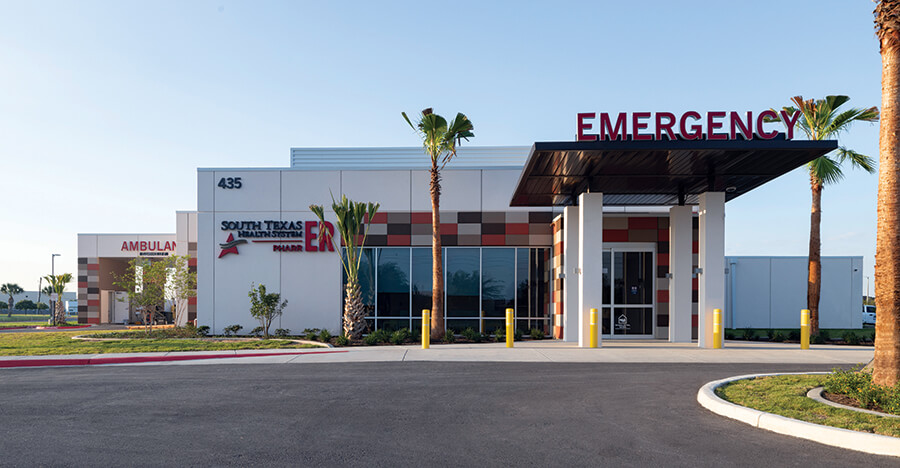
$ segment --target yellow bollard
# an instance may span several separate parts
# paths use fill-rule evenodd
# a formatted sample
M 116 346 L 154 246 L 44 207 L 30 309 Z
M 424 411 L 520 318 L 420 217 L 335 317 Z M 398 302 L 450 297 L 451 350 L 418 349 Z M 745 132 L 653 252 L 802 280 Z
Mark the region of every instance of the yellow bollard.
M 810 337 L 810 311 L 807 309 L 803 309 L 801 312 L 801 349 L 809 349 Z
M 713 309 L 713 349 L 721 349 L 723 346 L 723 340 L 722 317 L 722 313 L 721 309 Z
M 589 344 L 589 348 L 598 348 L 598 309 L 594 308 L 590 308 L 590 330 L 589 328 L 590 335 Z
M 430 336 L 431 326 L 430 309 L 422 309 L 422 349 L 430 349 Z
M 514 310 L 511 308 L 506 308 L 506 348 L 514 348 Z

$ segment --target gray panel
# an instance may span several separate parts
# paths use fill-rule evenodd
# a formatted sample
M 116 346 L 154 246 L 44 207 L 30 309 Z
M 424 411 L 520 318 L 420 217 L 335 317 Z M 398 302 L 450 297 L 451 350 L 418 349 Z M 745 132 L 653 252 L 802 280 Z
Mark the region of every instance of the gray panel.
M 806 296 L 808 273 L 806 257 L 776 257 L 772 259 L 771 298 L 772 328 L 799 328 L 800 311 L 806 307 Z
M 734 266 L 730 268 L 729 276 L 726 280 L 726 285 L 733 281 L 735 286 L 732 292 L 733 296 L 734 311 L 731 315 L 733 328 L 768 328 L 770 321 L 769 314 L 770 294 L 769 277 L 770 263 L 768 258 L 746 258 L 744 259 L 734 260 Z

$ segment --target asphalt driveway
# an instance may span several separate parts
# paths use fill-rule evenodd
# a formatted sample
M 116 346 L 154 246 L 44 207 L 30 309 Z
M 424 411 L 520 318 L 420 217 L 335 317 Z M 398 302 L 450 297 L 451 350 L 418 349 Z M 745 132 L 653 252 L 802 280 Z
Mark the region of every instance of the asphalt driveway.
M 898 466 L 898 460 L 839 449 L 763 431 L 710 413 L 695 403 L 696 390 L 708 381 L 734 375 L 757 372 L 827 370 L 827 366 L 752 364 L 600 364 L 390 362 L 368 363 L 280 365 L 123 366 L 76 368 L 9 369 L 0 373 L 0 465 L 107 465 L 479 466 Z

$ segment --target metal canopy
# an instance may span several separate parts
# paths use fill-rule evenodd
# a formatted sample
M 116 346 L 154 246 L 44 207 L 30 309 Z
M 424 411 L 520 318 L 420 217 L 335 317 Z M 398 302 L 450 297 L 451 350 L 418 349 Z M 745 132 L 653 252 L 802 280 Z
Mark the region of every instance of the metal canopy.
M 537 142 L 533 145 L 509 206 L 548 206 L 575 205 L 578 195 L 585 192 L 603 192 L 605 205 L 617 206 L 638 205 L 678 205 L 680 197 L 683 204 L 698 204 L 698 194 L 709 191 L 726 192 L 726 201 L 737 197 L 837 148 L 835 140 L 810 141 L 804 140 L 789 141 L 781 135 L 774 140 L 730 140 L 616 141 Z

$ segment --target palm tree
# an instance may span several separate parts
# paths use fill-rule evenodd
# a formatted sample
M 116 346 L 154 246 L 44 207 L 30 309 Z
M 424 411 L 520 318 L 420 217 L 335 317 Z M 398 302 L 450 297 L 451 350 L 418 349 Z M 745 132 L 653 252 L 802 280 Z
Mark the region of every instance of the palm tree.
M 424 148 L 431 161 L 430 174 L 430 190 L 432 206 L 432 229 L 433 285 L 432 291 L 431 338 L 438 340 L 444 336 L 443 285 L 442 252 L 440 225 L 440 207 L 441 177 L 440 172 L 452 158 L 456 156 L 457 147 L 462 141 L 474 137 L 472 122 L 461 112 L 449 123 L 441 116 L 433 113 L 431 107 L 423 110 L 415 126 L 410 120 L 406 113 L 402 112 L 403 117 L 413 130 L 417 132 L 422 139 Z
M 822 192 L 825 186 L 839 181 L 843 178 L 842 163 L 849 161 L 852 167 L 858 167 L 870 173 L 875 172 L 874 159 L 840 145 L 833 153 L 821 156 L 807 164 L 812 194 L 812 201 L 808 261 L 809 261 L 807 299 L 807 307 L 810 311 L 810 333 L 815 336 L 819 330 L 819 304 L 821 289 L 821 202 Z M 813 99 L 805 100 L 799 95 L 791 99 L 796 106 L 783 107 L 789 114 L 800 111 L 801 117 L 796 120 L 795 126 L 802 130 L 809 140 L 824 140 L 836 138 L 841 132 L 847 130 L 855 121 L 876 122 L 879 118 L 878 107 L 839 110 L 840 106 L 849 101 L 849 97 L 840 95 L 830 95 L 822 99 Z
M 882 62 L 882 109 L 883 117 L 880 127 L 879 151 L 880 163 L 878 192 L 876 261 L 875 278 L 876 304 L 877 308 L 875 350 L 873 366 L 873 382 L 878 385 L 893 386 L 900 382 L 900 179 L 897 172 L 900 167 L 900 141 L 898 137 L 900 118 L 900 92 L 900 4 L 899 0 L 880 0 L 874 12 L 876 33 L 879 39 Z
M 13 296 L 24 292 L 23 288 L 21 288 L 18 284 L 12 283 L 7 283 L 0 286 L 0 294 L 8 295 L 8 317 L 10 317 L 13 309 L 14 304 L 14 300 Z
M 66 315 L 66 311 L 64 303 L 62 299 L 66 285 L 71 281 L 73 277 L 71 273 L 65 273 L 57 275 L 48 275 L 43 278 L 49 282 L 50 292 L 58 294 L 58 297 L 55 302 L 55 310 L 52 314 L 52 321 L 54 325 L 62 323 L 65 323 Z
M 364 247 L 370 223 L 380 207 L 377 203 L 354 202 L 343 195 L 340 203 L 336 202 L 332 195 L 332 208 L 337 218 L 337 229 L 345 248 L 345 253 L 340 255 L 344 273 L 346 277 L 344 309 L 342 324 L 344 335 L 352 339 L 359 339 L 365 328 L 365 318 L 366 312 L 362 302 L 358 273 Z M 334 247 L 333 233 L 327 232 L 325 226 L 324 208 L 319 205 L 309 205 L 310 210 L 319 218 L 320 225 L 318 237 L 320 243 L 324 240 L 330 243 Z M 359 230 L 365 225 L 361 236 Z

